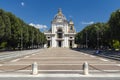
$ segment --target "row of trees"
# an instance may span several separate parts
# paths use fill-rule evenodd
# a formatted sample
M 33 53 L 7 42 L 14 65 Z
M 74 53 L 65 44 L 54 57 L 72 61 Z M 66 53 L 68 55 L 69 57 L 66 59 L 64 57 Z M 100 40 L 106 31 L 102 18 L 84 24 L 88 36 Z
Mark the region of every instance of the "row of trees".
M 37 29 L 33 26 L 31 26 L 27 24 L 22 20 L 11 13 L 9 12 L 5 12 L 4 10 L 0 9 L 0 49 L 21 49 L 19 48 L 24 49 L 33 48 L 37 48 L 45 44 L 46 42 L 46 38 L 44 34 L 39 31 L 39 29 Z
M 116 10 L 118 11 L 113 12 L 110 17 L 109 21 L 106 23 L 97 23 L 90 25 L 89 25 L 83 29 L 83 30 L 76 34 L 75 40 L 76 44 L 80 45 L 79 46 L 79 47 L 94 48 L 116 48 L 114 49 L 118 48 L 116 49 L 120 48 L 120 10 Z

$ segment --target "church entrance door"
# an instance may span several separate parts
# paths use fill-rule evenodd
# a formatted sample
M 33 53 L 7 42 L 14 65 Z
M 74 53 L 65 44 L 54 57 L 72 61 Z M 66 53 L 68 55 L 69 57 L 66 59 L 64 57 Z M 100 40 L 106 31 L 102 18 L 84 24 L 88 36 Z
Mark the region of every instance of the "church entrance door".
M 72 40 L 70 40 L 69 43 L 69 47 L 72 48 Z
M 58 41 L 58 47 L 62 47 L 62 41 Z
M 47 43 L 48 49 L 51 45 L 50 44 L 50 41 L 48 41 Z

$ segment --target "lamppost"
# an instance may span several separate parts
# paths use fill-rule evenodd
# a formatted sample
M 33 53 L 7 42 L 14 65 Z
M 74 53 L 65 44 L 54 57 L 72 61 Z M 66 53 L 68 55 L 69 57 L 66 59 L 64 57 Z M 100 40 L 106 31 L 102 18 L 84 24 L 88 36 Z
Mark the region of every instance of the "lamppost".
M 34 32 L 33 30 L 32 37 L 32 50 L 33 48 L 33 42 Z
M 88 48 L 88 42 L 87 44 L 88 40 L 88 36 L 87 38 L 88 35 L 86 30 L 86 48 Z
M 23 28 L 21 28 L 21 52 L 23 48 Z
M 99 35 L 99 31 L 97 31 L 97 47 L 99 50 L 99 38 L 100 40 Z

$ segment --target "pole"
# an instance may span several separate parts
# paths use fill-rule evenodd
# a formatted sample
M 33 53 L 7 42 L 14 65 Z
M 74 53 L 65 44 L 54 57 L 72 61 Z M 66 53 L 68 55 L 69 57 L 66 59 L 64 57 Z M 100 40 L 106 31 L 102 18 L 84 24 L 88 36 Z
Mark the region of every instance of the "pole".
M 33 48 L 33 40 L 34 32 L 33 30 L 32 37 L 32 50 Z
M 22 52 L 23 44 L 23 29 L 21 27 L 21 50 Z
M 87 37 L 87 30 L 86 32 L 86 48 L 88 48 L 88 47 L 87 40 L 88 42 Z
M 97 47 L 99 50 L 99 31 L 97 31 Z

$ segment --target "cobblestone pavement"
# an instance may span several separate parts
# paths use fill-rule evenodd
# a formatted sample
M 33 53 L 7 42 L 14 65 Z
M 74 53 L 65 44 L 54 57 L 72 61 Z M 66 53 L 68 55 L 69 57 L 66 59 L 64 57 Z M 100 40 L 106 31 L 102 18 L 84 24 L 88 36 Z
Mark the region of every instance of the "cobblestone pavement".
M 34 64 L 32 63 L 37 62 L 38 64 L 39 73 L 80 73 L 82 70 L 82 66 L 85 61 L 87 61 L 89 64 L 89 68 L 91 72 L 94 71 L 96 71 L 105 73 L 109 72 L 108 73 L 114 72 L 115 73 L 120 73 L 120 64 L 118 62 L 111 60 L 99 57 L 94 56 L 92 55 L 86 54 L 82 52 L 77 51 L 65 48 L 51 48 L 47 49 L 41 50 L 40 51 L 34 54 L 28 55 L 21 58 L 19 58 L 9 61 L 5 62 L 0 64 L 0 73 L 16 72 L 19 71 L 29 71 L 27 72 L 31 71 L 31 64 Z

